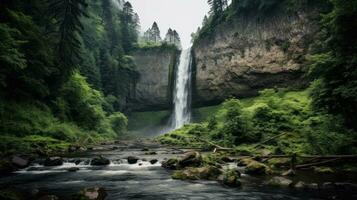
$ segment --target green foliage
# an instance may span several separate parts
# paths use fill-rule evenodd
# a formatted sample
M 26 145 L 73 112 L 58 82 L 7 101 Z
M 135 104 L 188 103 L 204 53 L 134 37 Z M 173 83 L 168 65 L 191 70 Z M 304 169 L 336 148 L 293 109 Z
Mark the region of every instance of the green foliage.
M 315 47 L 315 53 L 310 60 L 311 62 L 310 75 L 316 79 L 312 93 L 313 100 L 315 108 L 325 110 L 332 114 L 342 115 L 347 125 L 351 128 L 355 130 L 357 129 L 356 123 L 357 119 L 355 112 L 357 109 L 357 49 L 357 40 L 355 36 L 357 33 L 356 17 L 357 19 L 357 1 L 352 1 L 332 0 L 333 8 L 331 12 L 323 16 L 321 23 L 322 27 L 320 41 L 317 41 Z
M 260 154 L 259 150 L 253 147 L 255 143 L 268 140 L 277 135 L 284 133 L 285 134 L 265 144 L 263 149 L 267 149 L 271 152 L 277 154 L 351 154 L 356 153 L 357 149 L 355 147 L 357 137 L 355 133 L 344 128 L 342 118 L 321 112 L 317 112 L 311 107 L 310 89 L 298 92 L 289 92 L 282 90 L 267 89 L 261 92 L 260 96 L 255 98 L 238 100 L 234 99 L 226 100 L 212 118 L 206 123 L 187 125 L 182 128 L 159 137 L 159 141 L 166 144 L 177 144 L 185 146 L 197 146 L 204 147 L 208 146 L 196 137 L 206 140 L 211 141 L 222 146 L 237 146 L 236 151 L 245 155 L 253 153 Z
M 109 120 L 111 124 L 113 129 L 118 135 L 126 131 L 127 126 L 128 122 L 128 120 L 124 114 L 118 112 L 109 116 Z

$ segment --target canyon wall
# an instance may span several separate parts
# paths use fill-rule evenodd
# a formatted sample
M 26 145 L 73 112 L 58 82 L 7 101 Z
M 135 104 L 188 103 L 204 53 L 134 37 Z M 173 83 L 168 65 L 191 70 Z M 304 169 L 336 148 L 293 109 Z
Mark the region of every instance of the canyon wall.
M 133 54 L 136 69 L 139 73 L 139 77 L 134 85 L 131 93 L 130 106 L 131 110 L 137 111 L 154 110 L 160 110 L 167 109 L 171 108 L 172 102 L 172 94 L 173 80 L 175 66 L 177 62 L 177 58 L 179 53 L 175 48 L 153 47 L 154 48 L 140 49 L 136 50 Z
M 196 106 L 201 105 L 216 104 L 230 97 L 247 97 L 257 95 L 259 91 L 265 88 L 280 87 L 303 87 L 307 81 L 304 75 L 304 69 L 306 66 L 306 56 L 309 44 L 313 39 L 319 28 L 316 18 L 317 14 L 313 9 L 287 14 L 287 12 L 275 12 L 265 16 L 259 15 L 255 12 L 241 14 L 227 21 L 220 23 L 215 27 L 213 32 L 206 36 L 202 36 L 195 42 L 193 47 L 194 63 L 194 83 L 193 102 Z

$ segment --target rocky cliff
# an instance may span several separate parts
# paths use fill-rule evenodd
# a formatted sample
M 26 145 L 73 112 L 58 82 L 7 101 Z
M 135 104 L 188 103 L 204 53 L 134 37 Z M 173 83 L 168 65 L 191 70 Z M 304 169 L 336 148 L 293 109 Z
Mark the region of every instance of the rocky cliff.
M 130 106 L 131 110 L 139 111 L 168 109 L 171 108 L 172 100 L 171 102 L 173 80 L 175 66 L 177 57 L 179 52 L 175 48 L 167 47 L 152 47 L 154 48 L 137 49 L 133 54 L 136 69 L 139 73 L 139 77 L 137 81 L 134 85 L 132 96 L 130 102 Z
M 305 81 L 303 75 L 304 68 L 306 64 L 305 56 L 308 50 L 308 44 L 313 40 L 314 36 L 318 29 L 317 20 L 312 18 L 317 16 L 314 10 L 306 10 L 290 13 L 281 11 L 267 14 L 263 16 L 259 15 L 255 12 L 249 12 L 243 13 L 219 24 L 210 35 L 203 36 L 194 43 L 193 50 L 195 66 L 195 75 L 194 80 L 195 90 L 193 94 L 193 102 L 197 105 L 218 103 L 231 96 L 240 97 L 244 97 L 256 95 L 258 91 L 264 88 L 279 87 L 298 87 L 303 85 Z

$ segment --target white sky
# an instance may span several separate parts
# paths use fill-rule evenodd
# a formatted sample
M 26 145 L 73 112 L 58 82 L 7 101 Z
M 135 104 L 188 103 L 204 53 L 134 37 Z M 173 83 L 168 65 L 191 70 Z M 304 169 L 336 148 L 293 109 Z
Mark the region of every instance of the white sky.
M 206 0 L 128 0 L 133 6 L 135 12 L 137 12 L 140 18 L 141 26 L 142 31 L 146 31 L 152 24 L 155 20 L 158 24 L 161 32 L 161 37 L 164 38 L 168 28 L 176 29 L 180 35 L 183 48 L 188 48 L 190 45 L 191 37 L 191 33 L 196 31 L 197 27 L 201 26 L 203 18 L 209 11 L 209 7 Z

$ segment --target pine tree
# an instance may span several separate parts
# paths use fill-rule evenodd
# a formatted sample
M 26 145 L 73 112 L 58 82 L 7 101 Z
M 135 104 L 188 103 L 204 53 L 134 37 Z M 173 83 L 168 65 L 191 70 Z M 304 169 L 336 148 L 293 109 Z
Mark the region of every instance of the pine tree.
M 55 24 L 59 26 L 58 33 L 58 54 L 60 63 L 63 67 L 62 73 L 67 74 L 74 68 L 77 66 L 80 58 L 80 46 L 81 44 L 77 36 L 80 35 L 83 29 L 81 21 L 81 17 L 87 16 L 86 10 L 87 5 L 86 0 L 52 0 L 50 3 L 49 10 L 55 20 Z

